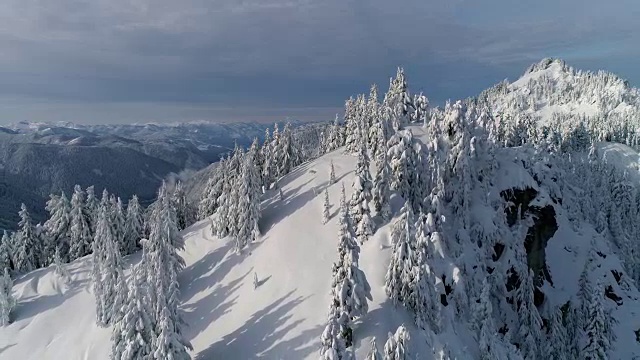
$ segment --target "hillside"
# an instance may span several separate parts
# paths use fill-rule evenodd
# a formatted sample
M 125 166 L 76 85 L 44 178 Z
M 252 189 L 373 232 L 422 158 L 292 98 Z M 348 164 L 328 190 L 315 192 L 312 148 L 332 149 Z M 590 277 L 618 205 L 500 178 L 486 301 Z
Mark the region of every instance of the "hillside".
M 188 326 L 186 333 L 194 348 L 192 355 L 197 359 L 229 358 L 314 359 L 318 357 L 320 335 L 325 324 L 332 263 L 335 259 L 337 230 L 336 215 L 340 183 L 345 183 L 350 192 L 355 158 L 338 150 L 299 167 L 280 181 L 285 198 L 281 202 L 273 192 L 267 193 L 262 203 L 263 213 L 260 225 L 263 236 L 240 256 L 232 252 L 232 242 L 210 236 L 210 222 L 205 219 L 182 232 L 187 242 L 183 257 L 187 265 L 180 278 L 184 316 Z M 110 331 L 95 326 L 94 299 L 89 288 L 90 256 L 68 265 L 72 278 L 68 285 L 61 282 L 51 268 L 41 269 L 17 279 L 14 290 L 19 300 L 14 323 L 0 330 L 0 359 L 57 359 L 62 353 L 65 359 L 107 359 L 110 347 Z M 612 270 L 622 274 L 620 262 L 589 224 L 584 223 L 576 230 L 567 219 L 562 206 L 552 203 L 546 189 L 538 185 L 523 167 L 513 160 L 517 150 L 506 150 L 498 154 L 499 170 L 496 179 L 501 179 L 490 192 L 499 195 L 503 190 L 533 188 L 539 194 L 534 201 L 538 207 L 553 206 L 558 227 L 546 246 L 546 265 L 553 281 L 542 288 L 547 299 L 546 306 L 556 307 L 576 297 L 578 280 L 589 251 L 590 240 L 595 239 L 599 254 L 596 277 L 602 278 L 621 297 L 620 305 L 608 300 L 606 305 L 618 323 L 615 328 L 617 339 L 611 359 L 630 359 L 640 355 L 640 344 L 636 341 L 634 331 L 640 328 L 638 293 L 634 286 L 624 289 L 616 282 Z M 388 333 L 402 323 L 409 325 L 412 353 L 420 353 L 420 359 L 428 359 L 445 344 L 461 359 L 476 358 L 477 344 L 464 320 L 452 317 L 441 334 L 424 333 L 413 326 L 411 316 L 403 308 L 392 305 L 383 288 L 390 254 L 389 229 L 387 224 L 362 246 L 361 265 L 371 285 L 373 298 L 369 312 L 357 325 L 355 330 L 356 358 L 363 358 L 369 349 L 369 339 L 375 335 L 380 347 Z M 321 224 L 322 192 L 326 187 L 330 191 L 332 220 L 326 225 Z M 329 163 L 334 162 L 338 184 L 328 185 Z M 392 210 L 397 214 L 402 202 L 396 195 L 392 198 Z M 424 130 L 414 127 L 412 132 L 423 141 L 427 140 Z M 254 272 L 259 278 L 259 287 L 254 289 L 252 283 Z M 137 262 L 140 256 L 132 255 L 127 262 Z M 618 150 L 610 147 L 608 155 Z M 481 216 L 481 208 L 474 213 Z

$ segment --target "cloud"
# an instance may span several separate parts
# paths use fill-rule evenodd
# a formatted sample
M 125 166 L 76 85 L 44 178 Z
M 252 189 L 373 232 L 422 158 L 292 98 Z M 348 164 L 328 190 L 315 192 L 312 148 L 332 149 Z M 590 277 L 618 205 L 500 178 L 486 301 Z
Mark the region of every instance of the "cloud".
M 628 0 L 612 2 L 540 0 L 534 4 L 501 0 L 479 1 L 387 0 L 302 0 L 298 1 L 234 0 L 56 0 L 5 0 L 0 5 L 0 122 L 39 115 L 33 108 L 51 109 L 51 117 L 61 117 L 61 109 L 83 109 L 82 114 L 91 115 L 92 107 L 97 115 L 106 108 L 116 109 L 123 118 L 153 118 L 157 108 L 168 109 L 178 119 L 189 115 L 192 107 L 255 109 L 255 114 L 267 108 L 305 109 L 336 108 L 352 93 L 365 91 L 375 81 L 384 88 L 397 65 L 405 66 L 411 86 L 438 100 L 468 96 L 506 77 L 515 77 L 532 62 L 546 56 L 560 56 L 588 67 L 606 68 L 608 63 L 616 63 L 633 84 L 640 81 L 640 73 L 624 63 L 638 54 L 640 5 Z M 137 109 L 125 117 L 129 102 Z

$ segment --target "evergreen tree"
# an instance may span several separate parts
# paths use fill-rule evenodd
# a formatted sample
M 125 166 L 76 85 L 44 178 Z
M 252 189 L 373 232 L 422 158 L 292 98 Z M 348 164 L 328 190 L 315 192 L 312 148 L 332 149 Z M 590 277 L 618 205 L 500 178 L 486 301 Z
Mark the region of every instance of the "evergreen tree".
M 342 336 L 339 321 L 340 315 L 339 311 L 332 301 L 332 307 L 329 313 L 328 322 L 321 336 L 321 345 L 320 356 L 321 360 L 353 360 L 350 352 L 348 352 L 345 340 Z
M 550 316 L 547 335 L 547 340 L 545 344 L 545 350 L 544 354 L 546 359 L 568 360 L 570 358 L 567 346 L 568 341 L 567 336 L 567 332 L 562 323 L 562 312 L 560 308 L 557 308 Z
M 62 279 L 65 283 L 69 281 L 70 279 L 70 275 L 64 264 L 62 262 L 59 248 L 56 248 L 55 252 L 54 253 L 54 258 L 53 262 L 54 266 L 54 273 Z
M 12 250 L 11 252 L 10 238 L 6 230 L 4 230 L 2 238 L 0 240 L 0 273 L 3 273 L 5 268 L 9 270 L 11 269 Z
M 271 138 L 268 127 L 265 131 L 265 135 L 263 145 L 261 149 L 262 166 L 259 170 L 261 171 L 261 177 L 263 182 L 263 186 L 267 189 L 269 189 L 274 180 L 273 173 L 273 150 Z
M 521 284 L 517 294 L 518 312 L 520 319 L 518 333 L 518 337 L 520 341 L 520 349 L 524 358 L 528 360 L 532 359 L 534 360 L 539 358 L 539 346 L 542 338 L 541 334 L 542 320 L 534 303 L 534 295 L 533 272 L 527 268 L 521 276 Z
M 391 216 L 390 199 L 390 170 L 388 162 L 386 160 L 386 141 L 380 149 L 385 154 L 381 155 L 381 161 L 378 162 L 377 167 L 372 197 L 373 209 L 383 222 L 385 222 L 389 220 Z
M 128 201 L 127 207 L 125 229 L 125 250 L 124 254 L 130 254 L 136 251 L 139 247 L 139 243 L 144 235 L 144 221 L 141 207 L 137 196 L 135 195 Z
M 407 201 L 402 211 L 403 216 L 397 220 L 392 229 L 391 238 L 393 250 L 387 272 L 385 278 L 385 293 L 390 297 L 394 304 L 399 302 L 405 305 L 411 293 L 410 289 L 412 268 L 411 254 L 414 232 L 413 213 L 410 205 Z
M 409 360 L 410 358 L 408 347 L 408 341 L 411 339 L 408 332 L 404 325 L 401 325 L 394 334 L 389 333 L 388 339 L 384 347 L 384 360 Z
M 331 205 L 329 201 L 329 198 L 328 189 L 325 189 L 325 193 L 323 205 L 322 220 L 323 224 L 326 224 L 330 219 L 330 209 Z
M 22 203 L 19 215 L 21 219 L 18 224 L 19 228 L 15 238 L 16 244 L 14 258 L 14 265 L 16 271 L 24 273 L 37 269 L 40 265 L 45 263 L 39 259 L 39 253 L 41 253 L 41 248 L 38 243 L 33 225 L 32 226 L 31 218 L 27 210 L 26 206 Z
M 111 360 L 126 360 L 149 359 L 152 351 L 152 345 L 155 339 L 155 335 L 154 328 L 151 316 L 151 311 L 145 299 L 145 293 L 149 290 L 145 281 L 144 270 L 142 270 L 143 263 L 139 263 L 134 269 L 128 283 L 127 299 L 124 304 L 124 308 L 122 312 L 122 317 L 114 325 L 111 339 L 112 341 Z
M 96 230 L 96 236 L 94 240 L 94 264 L 92 276 L 94 283 L 94 295 L 96 296 L 97 308 L 98 325 L 105 326 L 112 324 L 117 317 L 120 309 L 115 306 L 118 295 L 119 286 L 119 282 L 124 281 L 123 268 L 119 245 L 109 224 L 109 218 L 107 209 L 102 209 L 99 218 Z
M 184 189 L 182 182 L 179 179 L 175 184 L 174 190 L 172 196 L 172 201 L 176 212 L 177 224 L 179 230 L 183 230 L 192 223 L 191 216 Z
M 354 189 L 350 203 L 350 212 L 354 222 L 357 226 L 356 233 L 361 243 L 364 243 L 373 232 L 373 222 L 370 214 L 369 203 L 372 198 L 371 192 L 372 186 L 371 176 L 369 170 L 369 161 L 366 146 L 363 142 L 361 146 L 356 169 L 356 177 L 353 184 Z
M 371 340 L 370 345 L 370 349 L 368 354 L 366 358 L 366 360 L 383 360 L 382 357 L 377 348 L 375 336 Z
M 602 301 L 602 285 L 599 281 L 594 287 L 590 286 L 589 290 L 590 294 L 587 306 L 585 333 L 587 338 L 587 344 L 582 351 L 582 358 L 590 360 L 604 360 L 608 359 L 607 352 L 611 344 L 607 335 L 607 314 L 605 313 Z
M 9 324 L 11 320 L 11 313 L 17 303 L 12 294 L 13 284 L 12 280 L 9 274 L 9 270 L 5 267 L 2 277 L 0 277 L 0 326 L 5 326 Z
M 92 235 L 91 226 L 89 221 L 91 221 L 91 215 L 85 207 L 84 194 L 82 189 L 78 184 L 74 188 L 74 193 L 71 199 L 70 220 L 70 259 L 76 259 L 84 256 L 90 253 L 91 249 Z
M 149 289 L 146 300 L 151 307 L 152 323 L 155 324 L 156 336 L 152 346 L 152 352 L 155 359 L 190 359 L 185 349 L 190 349 L 191 345 L 184 336 L 182 330 L 184 323 L 179 312 L 179 293 L 178 273 L 184 268 L 184 260 L 179 256 L 178 252 L 184 245 L 176 224 L 176 217 L 166 185 L 163 183 L 159 191 L 157 203 L 151 216 L 151 230 L 149 239 L 145 241 L 143 259 L 145 266 L 146 279 Z
M 224 189 L 227 160 L 223 157 L 218 163 L 211 177 L 207 181 L 206 185 L 201 195 L 198 211 L 198 218 L 202 220 L 207 217 L 216 212 L 217 208 L 221 205 L 218 201 Z
M 95 229 L 97 224 L 97 220 L 99 213 L 99 201 L 95 194 L 94 186 L 89 186 L 86 190 L 86 198 L 84 207 L 87 217 L 86 221 L 89 225 L 92 240 L 95 234 Z
M 50 195 L 50 199 L 47 203 L 46 209 L 50 215 L 49 219 L 44 224 L 48 243 L 44 252 L 45 258 L 48 260 L 47 265 L 51 262 L 56 248 L 60 247 L 60 254 L 63 262 L 69 262 L 69 252 L 70 216 L 70 204 L 63 191 L 60 196 Z
M 255 165 L 254 159 L 257 154 L 257 148 L 246 153 L 240 174 L 236 212 L 236 230 L 232 233 L 236 238 L 236 251 L 240 251 L 249 243 L 256 240 L 260 233 L 258 225 L 260 214 L 260 201 L 261 191 L 259 186 L 260 182 L 258 170 Z
M 126 222 L 125 215 L 122 202 L 120 198 L 113 195 L 111 195 L 110 200 L 110 223 L 111 227 L 112 235 L 118 245 L 119 250 L 121 254 L 127 254 L 125 251 L 129 245 L 125 241 L 125 228 Z

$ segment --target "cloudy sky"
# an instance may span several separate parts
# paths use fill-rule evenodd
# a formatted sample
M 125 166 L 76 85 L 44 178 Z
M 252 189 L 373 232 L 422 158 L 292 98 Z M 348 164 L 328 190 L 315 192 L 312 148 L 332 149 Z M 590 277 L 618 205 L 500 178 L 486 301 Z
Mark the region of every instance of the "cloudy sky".
M 505 78 L 516 79 L 528 65 L 548 56 L 561 57 L 577 68 L 610 70 L 640 86 L 640 3 L 636 0 L 539 0 L 532 2 L 505 0 L 281 0 L 4 0 L 0 4 L 0 124 L 18 121 L 132 122 L 205 120 L 218 121 L 271 121 L 288 117 L 302 119 L 332 118 L 350 95 L 365 91 L 374 82 L 385 88 L 397 65 L 405 67 L 411 91 L 423 91 L 436 102 L 469 96 Z

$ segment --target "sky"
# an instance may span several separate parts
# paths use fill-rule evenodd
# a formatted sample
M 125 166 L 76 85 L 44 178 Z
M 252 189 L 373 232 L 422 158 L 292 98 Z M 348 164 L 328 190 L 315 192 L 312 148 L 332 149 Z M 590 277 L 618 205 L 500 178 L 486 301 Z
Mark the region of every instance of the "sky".
M 636 86 L 640 86 L 640 2 L 633 0 L 539 0 L 532 2 L 505 0 L 299 0 L 4 0 L 0 4 L 0 125 L 20 121 L 71 121 L 81 123 L 173 122 L 199 120 L 218 121 L 271 121 L 293 118 L 304 120 L 331 120 L 349 96 L 364 92 L 375 82 L 384 91 L 397 66 L 404 67 L 411 92 L 424 92 L 434 103 L 471 96 L 506 78 L 516 80 L 529 65 L 545 57 L 561 57 L 575 68 L 612 71 Z

